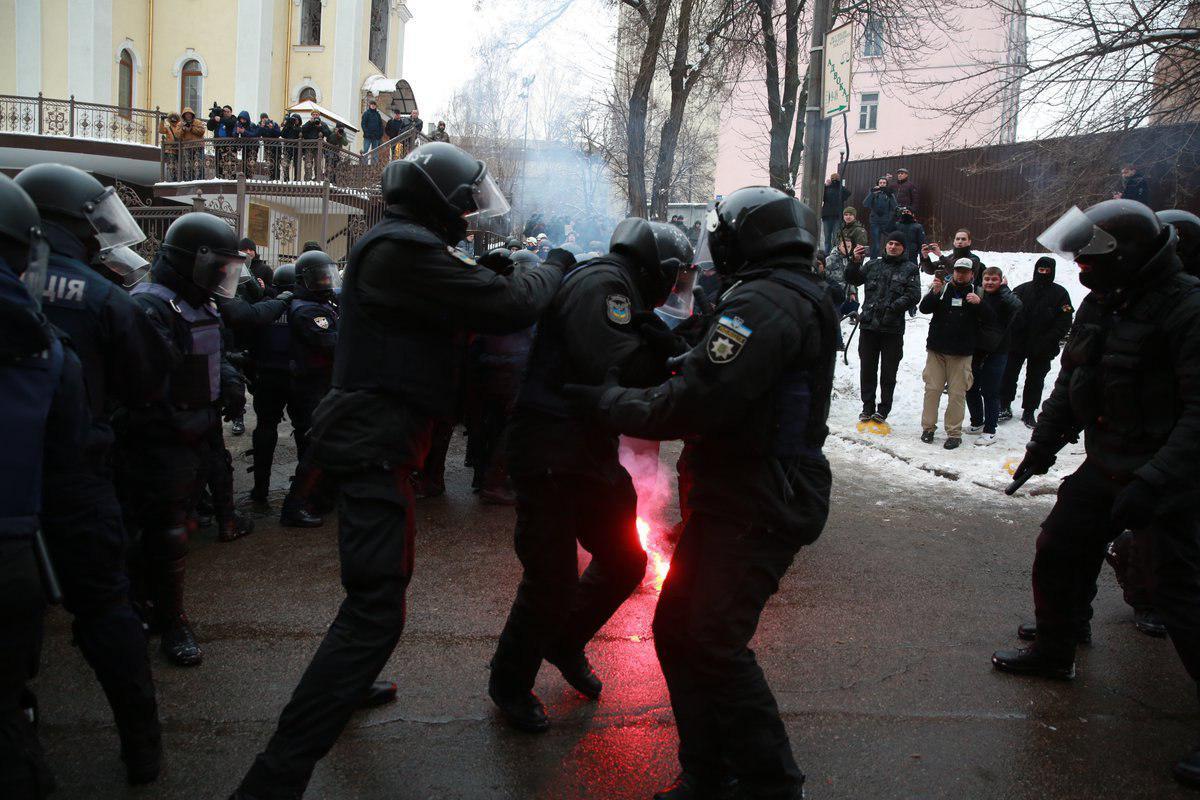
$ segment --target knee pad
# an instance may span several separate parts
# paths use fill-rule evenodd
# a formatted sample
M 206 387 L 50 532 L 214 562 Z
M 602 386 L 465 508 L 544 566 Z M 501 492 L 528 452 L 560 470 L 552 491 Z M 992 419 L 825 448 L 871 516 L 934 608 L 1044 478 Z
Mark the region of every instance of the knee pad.
M 174 561 L 184 558 L 188 551 L 188 528 L 184 526 L 177 526 L 146 533 L 146 547 L 151 558 L 160 561 Z

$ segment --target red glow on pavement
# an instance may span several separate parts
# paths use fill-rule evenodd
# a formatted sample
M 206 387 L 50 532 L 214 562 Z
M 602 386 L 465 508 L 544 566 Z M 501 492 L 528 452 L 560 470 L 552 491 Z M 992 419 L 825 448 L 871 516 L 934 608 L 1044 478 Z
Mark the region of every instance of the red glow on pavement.
M 639 515 L 636 520 L 636 526 L 640 544 L 648 557 L 648 565 L 652 573 L 653 588 L 660 592 L 670 567 L 669 555 L 661 547 L 661 541 L 656 537 L 650 524 Z

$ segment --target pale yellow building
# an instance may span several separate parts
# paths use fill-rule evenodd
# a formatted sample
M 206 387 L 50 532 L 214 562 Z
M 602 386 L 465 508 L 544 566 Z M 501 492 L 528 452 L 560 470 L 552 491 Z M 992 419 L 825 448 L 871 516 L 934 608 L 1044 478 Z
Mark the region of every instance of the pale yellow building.
M 0 94 L 65 98 L 72 95 L 79 101 L 167 111 L 190 105 L 202 119 L 213 102 L 249 112 L 255 118 L 264 111 L 278 121 L 287 105 L 310 98 L 357 125 L 365 94 L 393 90 L 403 75 L 405 26 L 412 17 L 403 0 L 0 0 Z

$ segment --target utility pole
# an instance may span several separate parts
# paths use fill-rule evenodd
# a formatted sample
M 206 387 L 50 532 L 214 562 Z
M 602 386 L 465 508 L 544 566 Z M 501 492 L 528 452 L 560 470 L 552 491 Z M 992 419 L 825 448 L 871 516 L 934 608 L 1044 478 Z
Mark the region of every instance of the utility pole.
M 825 56 L 824 47 L 824 38 L 832 23 L 832 0 L 815 0 L 810 55 L 802 169 L 801 199 L 820 217 L 823 194 L 823 180 L 826 170 L 830 124 L 822 115 L 824 86 L 823 81 Z
M 527 174 L 527 158 L 529 123 L 529 108 L 531 92 L 531 87 L 537 75 L 529 75 L 522 78 L 522 89 L 518 97 L 524 101 L 524 127 L 520 184 L 519 184 L 521 204 L 519 208 L 521 213 L 528 217 L 529 209 L 525 207 L 528 195 L 526 186 Z

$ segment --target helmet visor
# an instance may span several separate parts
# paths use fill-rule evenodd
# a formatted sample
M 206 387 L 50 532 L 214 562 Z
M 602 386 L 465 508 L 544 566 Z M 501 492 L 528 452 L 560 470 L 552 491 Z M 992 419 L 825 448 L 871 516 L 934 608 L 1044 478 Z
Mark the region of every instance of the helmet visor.
M 1037 237 L 1037 241 L 1050 251 L 1074 262 L 1081 256 L 1111 253 L 1117 248 L 1117 242 L 1110 234 L 1094 225 L 1090 218 L 1076 206 L 1071 208 L 1041 234 Z
M 242 253 L 227 253 L 203 247 L 196 252 L 193 270 L 193 282 L 204 290 L 218 297 L 231 298 L 235 296 L 242 270 L 245 265 Z
M 128 288 L 133 286 L 145 277 L 148 272 L 148 261 L 128 247 L 122 246 L 99 253 L 98 260 L 102 265 L 120 278 L 122 285 Z
M 83 209 L 84 215 L 93 228 L 101 250 L 109 250 L 119 247 L 133 245 L 145 240 L 146 236 L 126 206 L 122 203 L 113 187 L 109 187 L 99 196 L 86 204 Z
M 340 285 L 340 276 L 336 264 L 332 263 L 306 268 L 303 274 L 303 284 L 306 289 L 313 292 L 328 292 L 337 289 Z
M 39 231 L 34 231 L 31 235 L 26 268 L 21 279 L 36 305 L 40 308 L 47 284 L 50 247 L 48 242 Z
M 472 195 L 476 210 L 463 216 L 469 222 L 504 215 L 510 211 L 510 205 L 498 186 L 485 168 L 472 187 Z
M 677 272 L 674 287 L 664 304 L 657 310 L 680 321 L 691 317 L 694 307 L 694 290 L 696 285 L 698 270 L 694 265 L 685 264 L 680 266 Z

